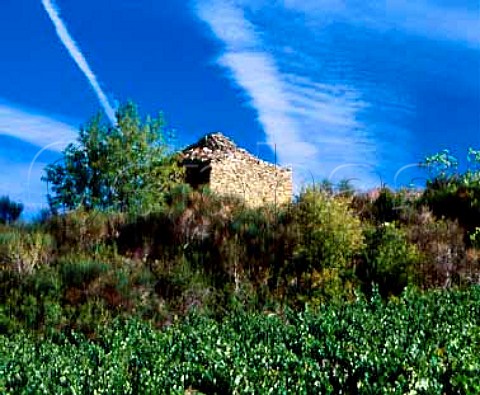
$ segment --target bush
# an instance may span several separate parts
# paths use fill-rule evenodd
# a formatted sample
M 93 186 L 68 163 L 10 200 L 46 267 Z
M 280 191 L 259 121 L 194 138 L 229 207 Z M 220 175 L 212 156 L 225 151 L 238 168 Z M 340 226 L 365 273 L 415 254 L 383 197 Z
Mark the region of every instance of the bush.
M 81 209 L 62 215 L 56 215 L 47 220 L 45 227 L 54 238 L 58 248 L 62 252 L 93 252 L 99 247 L 108 242 L 113 242 L 116 238 L 119 226 L 124 221 L 124 217 L 119 214 L 110 213 L 110 214 L 97 211 L 87 211 Z
M 0 233 L 0 266 L 1 270 L 10 270 L 22 274 L 27 273 L 31 273 L 37 268 L 50 262 L 52 250 L 54 245 L 53 240 L 50 235 L 37 230 L 26 230 L 18 228 L 11 228 L 11 229 Z
M 469 233 L 475 232 L 476 227 L 480 227 L 480 186 L 476 185 L 470 185 L 466 186 L 461 184 L 460 181 L 453 180 L 446 184 L 439 181 L 434 181 L 428 184 L 421 199 L 421 203 L 428 206 L 435 216 L 438 218 L 444 217 L 451 220 L 457 220 L 462 227 Z M 470 241 L 467 236 L 464 241 L 468 244 Z
M 307 189 L 302 193 L 293 209 L 294 219 L 298 237 L 294 252 L 293 268 L 298 282 L 302 282 L 305 289 L 311 289 L 317 282 L 323 289 L 325 285 L 323 281 L 314 280 L 315 276 L 328 275 L 329 281 L 338 283 L 338 279 L 344 277 L 352 270 L 355 257 L 362 251 L 364 240 L 360 219 L 354 215 L 350 206 L 351 198 L 336 197 L 324 192 L 313 189 Z M 333 294 L 343 291 L 336 286 Z
M 65 258 L 58 262 L 60 275 L 63 283 L 66 287 L 71 287 L 84 288 L 104 273 L 109 270 L 109 266 L 89 259 L 76 258 L 72 259 Z
M 9 333 L 21 327 L 27 328 L 33 330 L 43 330 L 46 325 L 52 325 L 53 320 L 52 315 L 48 313 L 50 306 L 57 305 L 62 295 L 61 288 L 61 280 L 55 270 L 50 266 L 44 266 L 37 269 L 34 273 L 28 274 L 24 273 L 20 275 L 16 274 L 3 277 L 0 286 L 0 300 L 3 307 L 4 315 L 3 319 L 2 331 Z
M 154 269 L 156 280 L 154 287 L 156 293 L 168 307 L 171 314 L 178 315 L 184 315 L 193 309 L 205 311 L 210 309 L 219 311 L 223 308 L 224 303 L 217 304 L 216 295 L 210 279 L 201 268 L 191 264 L 188 260 L 183 257 L 169 263 L 168 268 L 158 262 Z
M 416 279 L 418 284 L 424 287 L 441 286 L 446 287 L 460 284 L 465 274 L 466 266 L 466 258 L 465 231 L 456 221 L 448 220 L 436 220 L 430 211 L 425 209 L 412 217 L 410 222 L 406 229 L 408 239 L 416 245 L 422 257 L 421 261 L 416 270 Z
M 357 194 L 352 198 L 352 207 L 357 214 L 361 217 L 363 221 L 367 221 L 379 225 L 388 222 L 408 222 L 410 217 L 416 212 L 416 203 L 418 199 L 417 193 L 407 190 L 393 191 L 385 187 L 383 187 L 367 193 Z
M 450 154 L 449 150 L 444 150 L 431 156 L 425 158 L 422 164 L 431 173 L 431 178 L 428 182 L 422 197 L 421 202 L 427 205 L 438 218 L 446 218 L 452 220 L 457 220 L 462 227 L 466 230 L 465 241 L 468 246 L 471 240 L 466 236 L 475 232 L 476 227 L 480 226 L 480 151 L 470 148 L 467 155 L 468 164 L 467 169 L 464 173 L 458 173 L 458 159 Z
M 211 252 L 207 247 L 219 246 L 227 235 L 224 231 L 228 228 L 228 223 L 234 210 L 238 208 L 239 203 L 236 199 L 220 198 L 206 191 L 193 191 L 189 186 L 181 185 L 171 191 L 166 200 L 169 205 L 163 210 L 152 212 L 147 215 L 133 216 L 120 228 L 118 241 L 119 249 L 122 253 L 144 258 L 152 261 L 156 259 L 172 258 L 182 254 L 188 250 Z
M 235 236 L 237 243 L 237 250 L 242 251 L 233 256 L 237 261 L 246 279 L 258 286 L 267 284 L 271 291 L 278 290 L 284 281 L 283 277 L 288 264 L 292 262 L 293 253 L 297 240 L 294 229 L 294 217 L 291 207 L 285 207 L 279 208 L 266 206 L 254 209 L 245 209 L 239 212 L 234 216 L 230 225 L 231 233 Z
M 297 258 L 304 261 L 308 268 L 345 268 L 351 263 L 353 258 L 361 249 L 363 245 L 363 237 L 361 223 L 359 219 L 353 215 L 352 211 L 349 207 L 350 200 L 339 197 L 335 198 L 327 194 L 310 189 L 303 192 L 294 208 L 295 223 L 298 227 L 300 239 L 295 252 Z
M 419 255 L 417 250 L 413 244 L 409 243 L 405 232 L 391 223 L 386 223 L 377 227 L 367 227 L 365 231 L 366 239 L 366 245 L 361 262 L 356 269 L 356 274 L 363 284 L 363 289 L 367 294 L 371 293 L 373 284 L 378 284 L 380 293 L 384 296 L 393 295 L 397 295 L 402 292 L 412 279 L 412 275 L 415 268 L 419 261 Z

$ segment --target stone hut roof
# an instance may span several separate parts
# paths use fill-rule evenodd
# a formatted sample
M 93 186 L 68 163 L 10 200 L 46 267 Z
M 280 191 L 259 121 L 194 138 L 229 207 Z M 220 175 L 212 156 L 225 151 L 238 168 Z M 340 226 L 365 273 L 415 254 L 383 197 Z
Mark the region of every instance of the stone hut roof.
M 276 166 L 273 164 L 262 160 L 246 151 L 245 149 L 240 148 L 230 139 L 225 136 L 221 133 L 212 133 L 206 135 L 195 143 L 185 148 L 182 152 L 182 159 L 186 162 L 198 161 L 203 162 L 216 162 L 224 159 L 237 160 L 243 160 L 252 163 L 262 164 L 276 169 L 282 171 L 290 171 L 290 169 Z

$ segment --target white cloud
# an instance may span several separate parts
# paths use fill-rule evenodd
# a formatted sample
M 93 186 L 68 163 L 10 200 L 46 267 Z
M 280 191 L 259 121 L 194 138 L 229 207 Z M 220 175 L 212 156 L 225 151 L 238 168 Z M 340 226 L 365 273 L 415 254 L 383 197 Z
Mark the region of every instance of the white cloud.
M 259 15 L 261 10 L 258 2 L 226 0 L 197 0 L 195 10 L 198 17 L 208 24 L 215 37 L 224 44 L 225 50 L 218 59 L 218 64 L 227 69 L 231 80 L 245 91 L 251 105 L 257 112 L 259 121 L 271 146 L 275 146 L 280 163 L 291 165 L 296 175 L 297 184 L 328 176 L 340 164 L 355 162 L 372 165 L 375 159 L 363 126 L 356 115 L 369 104 L 362 100 L 361 93 L 352 87 L 345 84 L 320 82 L 312 77 L 311 70 L 300 69 L 293 73 L 290 60 L 285 58 L 297 53 L 295 46 L 297 37 L 291 37 L 291 45 L 287 52 L 282 44 L 279 52 L 276 41 L 265 43 L 265 31 L 248 19 L 245 12 L 250 11 Z M 358 148 L 358 138 L 367 140 L 363 150 Z M 372 182 L 371 176 L 365 183 Z M 252 8 L 244 9 L 245 5 Z
M 476 49 L 480 49 L 480 6 L 478 2 L 469 0 L 457 3 L 453 6 L 448 7 L 441 1 L 426 0 L 406 1 L 402 0 L 372 1 L 344 0 L 329 0 L 325 1 L 311 0 L 285 0 L 284 4 L 286 8 L 303 14 L 311 26 L 316 29 L 325 24 L 340 21 L 355 25 L 367 27 L 380 31 L 397 30 L 435 40 L 459 42 Z
M 287 114 L 292 109 L 285 93 L 285 88 L 270 58 L 265 53 L 240 52 L 242 53 L 225 53 L 218 62 L 230 70 L 233 78 L 237 84 L 247 91 L 251 98 L 253 107 L 258 111 L 259 120 L 265 130 L 269 144 L 277 144 L 280 162 L 291 163 L 302 153 L 302 157 L 313 158 L 316 153 L 315 147 L 303 140 L 298 130 L 298 126 L 293 118 Z
M 41 114 L 29 112 L 16 107 L 0 103 L 0 134 L 8 135 L 25 141 L 31 143 L 40 147 L 51 146 L 51 150 L 59 151 L 63 150 L 68 143 L 76 139 L 78 133 L 76 129 L 70 125 Z
M 198 16 L 203 20 L 207 22 L 215 35 L 231 50 L 236 50 L 240 48 L 246 49 L 255 46 L 257 40 L 254 26 L 244 17 L 242 9 L 236 6 L 234 1 L 229 0 L 219 1 L 214 0 L 212 1 L 198 1 L 196 4 L 196 11 Z
M 65 24 L 60 17 L 59 11 L 53 0 L 42 0 L 42 3 L 55 28 L 57 34 L 59 38 L 68 51 L 70 55 L 87 79 L 97 96 L 99 101 L 111 123 L 115 125 L 115 110 L 110 104 L 97 79 L 97 78 L 91 69 L 84 56 L 76 43 L 69 33 Z
M 9 104 L 0 102 L 0 135 L 10 136 L 38 146 L 38 150 L 32 152 L 32 158 L 17 158 L 14 154 L 10 157 L 0 158 L 0 195 L 8 195 L 14 200 L 21 201 L 25 206 L 25 213 L 33 213 L 46 206 L 46 184 L 40 180 L 45 166 L 43 153 L 47 150 L 52 151 L 60 152 L 70 143 L 75 142 L 79 132 L 71 125 L 36 112 L 28 111 Z
M 480 49 L 480 5 L 477 4 L 476 12 L 471 10 L 460 8 L 462 7 L 448 8 L 423 0 L 422 1 L 408 2 L 396 0 L 390 0 L 387 4 L 386 10 L 387 16 L 391 18 L 393 26 L 399 26 L 407 31 L 435 39 L 462 42 L 474 48 Z

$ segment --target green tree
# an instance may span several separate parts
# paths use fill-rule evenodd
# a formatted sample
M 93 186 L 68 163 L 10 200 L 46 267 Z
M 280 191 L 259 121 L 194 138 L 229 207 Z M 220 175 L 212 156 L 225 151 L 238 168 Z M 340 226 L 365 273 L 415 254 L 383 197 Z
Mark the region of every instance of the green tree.
M 458 160 L 450 155 L 448 149 L 426 158 L 423 162 L 424 166 L 431 171 L 432 178 L 427 182 L 426 188 L 419 202 L 428 206 L 435 215 L 440 218 L 445 217 L 454 220 L 458 220 L 460 224 L 467 232 L 467 234 L 473 234 L 480 225 L 480 151 L 470 148 L 467 155 L 468 164 L 466 172 L 457 172 Z M 466 236 L 465 240 L 468 245 L 472 241 Z
M 105 210 L 110 209 L 122 211 L 133 210 L 148 210 L 163 204 L 165 194 L 171 187 L 182 179 L 182 173 L 174 155 L 170 153 L 164 131 L 165 124 L 162 116 L 155 119 L 148 117 L 145 121 L 140 118 L 136 106 L 132 103 L 127 103 L 116 112 L 117 122 L 115 126 L 108 125 L 98 116 L 93 118 L 85 127 L 81 128 L 77 142 L 68 146 L 63 152 L 61 160 L 46 167 L 43 180 L 47 182 L 51 192 L 47 197 L 53 211 L 74 209 L 80 207 L 89 210 L 94 209 Z
M 444 150 L 433 155 L 427 157 L 422 161 L 420 165 L 426 168 L 435 179 L 445 182 L 452 178 L 456 172 L 458 168 L 458 160 L 455 156 L 451 155 L 449 150 L 445 149 Z
M 338 182 L 337 187 L 338 193 L 345 196 L 350 197 L 354 195 L 355 191 L 354 187 L 349 179 L 343 179 Z
M 12 202 L 8 196 L 2 196 L 0 199 L 0 223 L 7 223 L 7 224 L 17 221 L 20 216 L 22 212 L 24 207 L 22 203 Z

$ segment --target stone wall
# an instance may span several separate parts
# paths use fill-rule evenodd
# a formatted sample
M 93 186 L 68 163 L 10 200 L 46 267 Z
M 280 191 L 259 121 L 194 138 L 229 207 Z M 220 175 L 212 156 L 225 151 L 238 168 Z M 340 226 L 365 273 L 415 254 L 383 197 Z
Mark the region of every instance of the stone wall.
M 255 207 L 267 204 L 275 204 L 279 205 L 291 202 L 293 193 L 292 178 L 292 173 L 290 169 L 278 167 L 249 156 L 235 154 L 231 156 L 211 163 L 210 188 L 212 191 L 221 195 L 234 195 L 242 198 L 248 206 Z
M 232 195 L 242 198 L 249 206 L 254 207 L 266 204 L 283 204 L 291 202 L 293 193 L 292 176 L 291 169 L 276 166 L 270 163 L 263 161 L 249 153 L 245 150 L 237 147 L 232 141 L 220 133 L 214 133 L 205 136 L 196 143 L 184 149 L 182 163 L 187 169 L 187 180 L 192 186 L 197 187 L 203 184 L 209 186 L 212 191 L 220 195 Z

